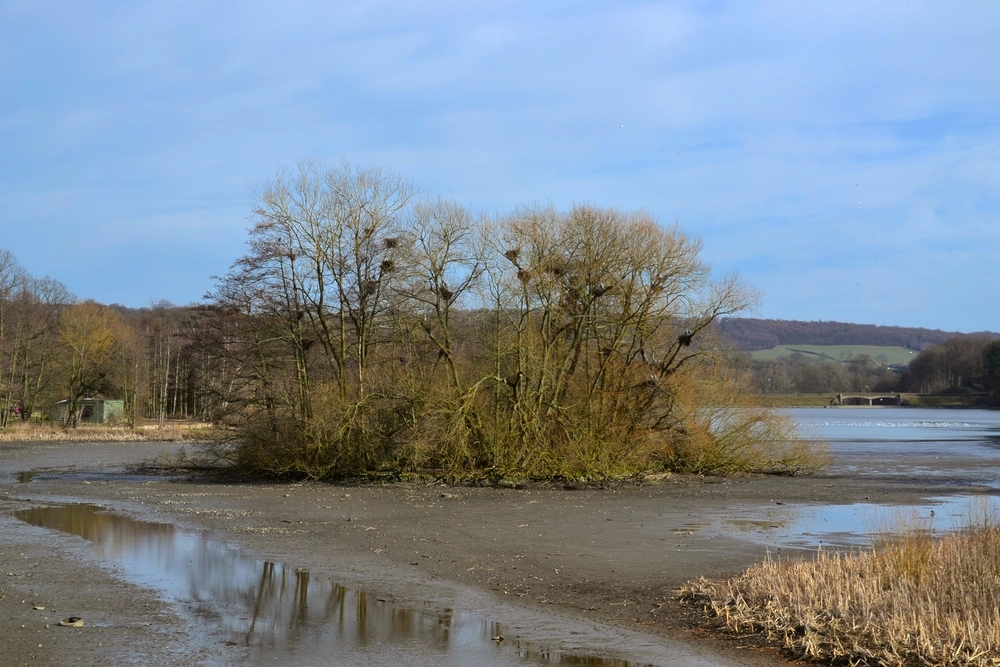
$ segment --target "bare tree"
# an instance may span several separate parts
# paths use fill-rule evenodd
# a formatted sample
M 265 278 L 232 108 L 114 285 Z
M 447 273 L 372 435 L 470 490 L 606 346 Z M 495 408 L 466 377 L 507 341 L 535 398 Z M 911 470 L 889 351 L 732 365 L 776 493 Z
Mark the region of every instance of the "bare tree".
M 713 281 L 708 266 L 698 260 L 699 244 L 676 228 L 662 228 L 644 214 L 624 214 L 612 209 L 579 207 L 564 215 L 549 209 L 523 211 L 502 222 L 492 246 L 496 257 L 491 278 L 497 282 L 496 292 L 514 300 L 500 307 L 513 338 L 514 355 L 503 365 L 509 368 L 503 379 L 508 388 L 515 421 L 549 439 L 554 429 L 567 435 L 578 429 L 661 429 L 676 426 L 671 377 L 712 348 L 699 344 L 713 320 L 748 307 L 756 295 L 734 278 Z
M 401 231 L 400 215 L 414 194 L 414 188 L 401 178 L 377 169 L 357 170 L 344 163 L 337 169 L 325 169 L 314 163 L 303 163 L 295 176 L 281 175 L 258 194 L 255 211 L 256 224 L 251 231 L 251 252 L 237 263 L 235 279 L 257 285 L 259 307 L 287 321 L 286 335 L 297 357 L 302 386 L 309 386 L 305 345 L 318 342 L 345 398 L 351 390 L 361 397 L 365 394 L 366 371 L 380 316 L 385 313 Z
M 467 309 L 471 304 L 466 298 L 477 285 L 486 268 L 482 248 L 477 246 L 477 221 L 470 212 L 453 202 L 439 199 L 416 205 L 412 211 L 407 232 L 410 237 L 404 266 L 397 267 L 407 277 L 398 289 L 408 302 L 405 307 L 420 320 L 420 327 L 434 347 L 438 359 L 443 360 L 447 368 L 453 388 L 460 393 L 464 390 L 455 349 L 456 337 L 453 325 L 453 314 L 463 304 Z
M 17 361 L 23 343 L 19 326 L 12 333 L 11 328 L 9 305 L 13 300 L 18 287 L 23 284 L 26 275 L 13 254 L 4 249 L 0 249 L 0 354 L 4 355 L 6 371 L 0 391 L 0 427 L 6 426 L 13 407 L 13 398 L 18 366 Z

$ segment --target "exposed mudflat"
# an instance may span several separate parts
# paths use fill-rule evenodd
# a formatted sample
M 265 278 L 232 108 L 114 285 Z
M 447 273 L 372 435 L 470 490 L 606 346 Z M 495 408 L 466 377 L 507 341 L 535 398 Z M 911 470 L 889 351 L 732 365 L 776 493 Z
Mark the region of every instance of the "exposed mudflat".
M 945 486 L 922 478 L 855 476 L 700 478 L 673 476 L 654 484 L 606 489 L 523 488 L 506 489 L 403 485 L 262 484 L 180 480 L 130 474 L 126 466 L 181 447 L 170 443 L 43 443 L 0 443 L 0 656 L 5 664 L 182 665 L 288 664 L 288 646 L 246 646 L 221 633 L 208 617 L 227 611 L 184 608 L 184 603 L 166 599 L 99 556 L 87 540 L 19 521 L 10 513 L 32 507 L 68 503 L 91 503 L 128 517 L 195 530 L 261 560 L 279 563 L 372 595 L 393 608 L 447 617 L 452 609 L 487 619 L 507 637 L 497 650 L 510 652 L 513 663 L 535 646 L 535 664 L 604 657 L 588 664 L 725 665 L 783 665 L 781 655 L 734 640 L 713 638 L 696 626 L 694 611 L 676 601 L 676 590 L 689 579 L 733 574 L 770 552 L 797 556 L 804 543 L 773 529 L 789 523 L 802 508 L 856 503 L 917 504 L 948 495 L 976 495 L 990 489 L 951 482 Z M 296 664 L 395 664 L 400 655 L 369 650 L 332 657 L 331 646 L 303 645 L 296 648 Z M 60 618 L 83 617 L 82 628 L 58 627 Z M 415 650 L 411 664 L 436 664 L 434 657 Z

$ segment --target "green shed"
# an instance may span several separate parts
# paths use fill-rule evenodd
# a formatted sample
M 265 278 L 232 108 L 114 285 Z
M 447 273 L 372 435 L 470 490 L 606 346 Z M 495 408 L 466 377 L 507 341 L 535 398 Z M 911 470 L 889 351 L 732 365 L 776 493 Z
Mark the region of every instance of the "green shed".
M 120 420 L 124 415 L 124 401 L 120 399 L 102 399 L 86 398 L 79 401 L 77 407 L 79 411 L 78 423 L 106 423 Z M 49 412 L 49 419 L 64 424 L 70 422 L 69 405 L 69 400 L 62 400 L 52 405 Z

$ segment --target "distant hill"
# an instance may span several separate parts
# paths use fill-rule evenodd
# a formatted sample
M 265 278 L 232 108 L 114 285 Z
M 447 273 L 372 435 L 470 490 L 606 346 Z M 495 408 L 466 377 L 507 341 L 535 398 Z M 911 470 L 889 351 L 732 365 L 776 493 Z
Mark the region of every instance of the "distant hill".
M 854 324 L 837 322 L 776 320 L 745 318 L 725 318 L 717 322 L 718 329 L 736 345 L 746 351 L 768 350 L 781 345 L 854 345 L 899 347 L 919 351 L 961 334 L 930 329 Z

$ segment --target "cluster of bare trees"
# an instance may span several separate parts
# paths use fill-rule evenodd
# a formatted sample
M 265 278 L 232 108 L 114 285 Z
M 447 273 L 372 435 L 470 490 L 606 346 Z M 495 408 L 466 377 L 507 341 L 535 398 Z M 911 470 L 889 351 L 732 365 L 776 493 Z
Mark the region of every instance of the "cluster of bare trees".
M 960 393 L 972 391 L 991 391 L 1000 396 L 1000 342 L 994 334 L 970 334 L 956 336 L 923 351 L 912 361 L 900 378 L 900 388 L 905 391 L 927 393 Z
M 195 320 L 189 311 L 162 304 L 136 311 L 110 307 L 90 301 L 80 302 L 57 280 L 29 276 L 9 251 L 0 251 L 0 428 L 15 420 L 46 419 L 51 405 L 57 401 L 68 400 L 69 425 L 76 426 L 81 399 L 92 397 L 124 399 L 124 421 L 134 427 L 140 419 L 196 416 L 204 418 L 216 411 L 212 401 L 190 382 L 198 370 L 197 337 L 189 328 Z
M 10 251 L 0 249 L 0 356 L 0 373 L 0 426 L 5 426 L 11 418 L 27 418 L 48 398 L 52 375 L 62 360 L 57 352 L 59 313 L 72 299 L 64 285 L 48 278 L 36 279 L 27 274 Z
M 733 277 L 715 280 L 699 257 L 699 244 L 675 227 L 662 227 L 647 215 L 586 206 L 563 213 L 549 208 L 527 208 L 498 219 L 484 219 L 447 200 L 418 199 L 414 186 L 387 171 L 305 164 L 267 184 L 258 194 L 247 252 L 218 283 L 198 324 L 206 361 L 217 380 L 211 392 L 239 429 L 241 445 L 230 452 L 244 468 L 267 472 L 323 476 L 436 467 L 450 473 L 582 477 L 625 473 L 658 465 L 710 467 L 708 451 L 721 461 L 739 450 L 744 458 L 760 442 L 776 443 L 777 422 L 762 412 L 712 412 L 734 379 L 714 360 L 711 322 L 749 306 L 756 295 Z

